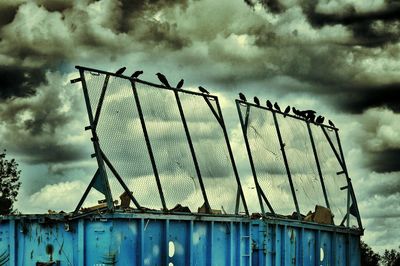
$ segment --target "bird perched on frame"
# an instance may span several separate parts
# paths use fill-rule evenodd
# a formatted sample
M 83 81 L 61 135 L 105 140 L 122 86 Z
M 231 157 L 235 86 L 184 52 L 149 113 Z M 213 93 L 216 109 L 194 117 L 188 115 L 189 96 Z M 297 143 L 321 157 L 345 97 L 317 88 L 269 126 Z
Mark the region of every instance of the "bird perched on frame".
M 239 95 L 240 100 L 247 102 L 245 101 L 247 101 L 245 95 L 244 94 L 240 92 Z
M 275 109 L 280 112 L 281 112 L 280 106 L 279 106 L 277 102 L 275 102 L 274 105 Z
M 135 71 L 131 76 L 131 78 L 138 78 L 142 73 L 143 75 L 143 71 L 139 70 L 137 71 Z
M 291 107 L 290 109 L 290 106 L 287 106 L 284 111 L 284 117 L 286 117 L 286 116 L 290 111 Z
M 319 124 L 323 124 L 325 118 L 323 116 L 319 115 L 315 120 L 316 123 Z
M 328 124 L 333 127 L 335 127 L 335 124 L 330 120 L 328 120 Z
M 271 102 L 269 101 L 271 100 L 267 100 L 266 102 L 266 106 L 270 109 L 272 110 L 273 106 Z
M 161 83 L 168 88 L 172 88 L 171 87 L 167 79 L 164 75 L 160 73 L 156 73 L 157 76 Z
M 254 103 L 258 106 L 260 106 L 260 102 L 258 98 L 258 97 L 255 96 L 254 99 Z
M 122 75 L 122 74 L 126 69 L 126 67 L 123 67 L 119 69 L 114 73 L 117 75 Z
M 208 90 L 207 91 L 204 87 L 200 86 L 198 88 L 200 92 L 206 94 L 210 94 Z
M 181 89 L 182 88 L 184 83 L 184 79 L 181 79 L 178 83 L 176 87 L 177 89 Z

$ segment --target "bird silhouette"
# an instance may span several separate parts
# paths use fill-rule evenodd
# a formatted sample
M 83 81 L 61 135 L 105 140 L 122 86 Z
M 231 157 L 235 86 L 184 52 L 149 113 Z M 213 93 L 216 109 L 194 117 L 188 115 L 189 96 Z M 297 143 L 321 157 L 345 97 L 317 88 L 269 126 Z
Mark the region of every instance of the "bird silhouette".
M 204 88 L 205 87 L 199 86 L 198 88 L 201 93 L 210 94 L 209 91 Z
M 254 99 L 254 103 L 258 106 L 260 106 L 260 102 L 258 98 L 258 97 L 255 96 Z
M 291 110 L 290 106 L 287 106 L 284 111 L 284 117 L 286 117 L 286 116 L 290 111 Z
M 272 102 L 271 104 L 270 100 L 267 100 L 266 102 L 266 106 L 270 109 L 274 108 L 273 107 Z
M 138 78 L 142 73 L 143 75 L 143 71 L 139 70 L 137 71 L 135 71 L 131 76 L 131 78 Z
M 161 83 L 168 88 L 171 88 L 167 79 L 164 75 L 160 73 L 156 73 L 157 76 Z
M 298 110 L 294 107 L 292 107 L 292 111 L 295 115 L 300 116 L 300 111 Z
M 323 124 L 325 118 L 323 116 L 319 115 L 315 120 L 316 123 L 319 124 Z
M 308 112 L 310 113 L 306 113 L 306 119 L 307 121 L 314 122 L 315 120 L 315 114 L 313 113 Z
M 334 123 L 330 120 L 328 120 L 328 122 L 330 126 L 335 127 Z
M 119 69 L 115 72 L 115 74 L 120 75 L 126 70 L 126 67 L 123 67 Z
M 240 100 L 247 102 L 245 101 L 247 101 L 245 95 L 244 94 L 240 92 L 239 95 Z
M 274 106 L 277 111 L 281 112 L 281 110 L 277 102 L 275 102 L 273 106 Z
M 176 88 L 181 89 L 182 88 L 184 83 L 184 79 L 181 79 L 178 83 L 176 87 Z

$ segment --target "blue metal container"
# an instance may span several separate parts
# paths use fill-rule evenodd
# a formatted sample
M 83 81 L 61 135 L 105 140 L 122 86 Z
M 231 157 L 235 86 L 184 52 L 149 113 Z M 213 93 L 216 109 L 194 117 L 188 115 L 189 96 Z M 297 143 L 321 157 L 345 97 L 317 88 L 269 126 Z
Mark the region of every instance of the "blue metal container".
M 275 218 L 260 220 L 253 220 L 248 217 L 237 216 L 185 215 L 169 215 L 153 213 L 116 213 L 101 215 L 97 214 L 69 220 L 60 215 L 27 215 L 2 217 L 0 225 L 0 265 L 91 265 L 95 266 L 110 265 L 240 265 L 360 265 L 359 235 L 361 231 L 342 228 Z

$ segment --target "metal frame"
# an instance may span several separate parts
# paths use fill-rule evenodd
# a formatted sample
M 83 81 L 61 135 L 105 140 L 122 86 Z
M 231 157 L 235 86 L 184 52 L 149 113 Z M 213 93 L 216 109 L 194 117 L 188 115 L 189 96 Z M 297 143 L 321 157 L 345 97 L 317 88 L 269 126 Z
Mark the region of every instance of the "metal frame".
M 133 78 L 105 71 L 80 66 L 76 66 L 80 73 L 80 78 L 71 80 L 71 83 L 82 82 L 82 83 L 90 124 L 85 130 L 91 129 L 93 137 L 92 139 L 95 148 L 95 152 L 91 157 L 96 157 L 99 167 L 82 197 L 77 206 L 74 213 L 77 214 L 92 187 L 105 194 L 109 211 L 113 211 L 113 200 L 110 189 L 105 164 L 107 166 L 130 197 L 134 204 L 138 209 L 145 210 L 134 197 L 122 178 L 102 150 L 101 150 L 96 131 L 103 103 L 105 97 L 109 79 L 111 76 L 128 80 L 130 81 L 135 105 L 136 105 L 147 148 L 155 177 L 162 205 L 162 210 L 167 213 L 168 210 L 166 204 L 158 171 L 146 125 L 140 102 L 140 98 L 137 92 L 136 83 L 145 84 L 160 89 L 172 90 L 174 93 L 179 112 L 189 146 L 201 189 L 207 212 L 211 213 L 211 209 L 202 177 L 200 168 L 197 160 L 195 151 L 187 124 L 183 108 L 179 97 L 179 93 L 184 93 L 203 97 L 222 129 L 238 188 L 235 210 L 235 214 L 239 214 L 240 197 L 247 216 L 249 214 L 240 180 L 229 141 L 227 131 L 225 126 L 217 96 L 211 95 L 164 86 Z M 86 71 L 97 74 L 104 74 L 106 77 L 102 87 L 99 102 L 94 115 L 91 106 L 84 73 Z M 217 106 L 217 111 L 210 102 L 214 100 Z
M 312 132 L 310 125 L 311 122 L 303 118 L 289 114 L 285 114 L 276 110 L 272 110 L 266 107 L 236 99 L 236 102 L 239 118 L 243 133 L 246 147 L 254 180 L 257 190 L 261 211 L 264 215 L 264 210 L 262 202 L 262 197 L 269 204 L 267 199 L 259 184 L 247 135 L 248 118 L 250 113 L 250 108 L 259 108 L 267 111 L 272 112 L 277 135 L 281 149 L 284 162 L 292 194 L 299 220 L 301 220 L 300 214 L 295 191 L 293 185 L 289 168 L 284 148 L 285 144 L 280 133 L 279 123 L 276 117 L 276 113 L 295 119 L 300 120 L 306 123 L 311 144 L 322 189 L 326 206 L 330 209 L 330 204 L 328 198 L 323 176 Z M 349 217 L 350 214 L 354 215 L 357 219 L 359 228 L 362 229 L 362 225 L 358 207 L 353 187 L 346 166 L 337 128 L 332 126 L 318 124 L 327 140 L 337 160 L 342 168 L 342 170 L 336 174 L 345 174 L 347 183 L 347 186 L 339 189 L 348 189 L 347 204 L 347 212 L 340 225 L 343 225 L 347 219 L 346 227 L 350 228 Z M 331 139 L 326 130 L 333 130 L 338 144 L 338 152 Z M 240 106 L 246 106 L 246 113 L 244 119 Z M 271 211 L 273 207 L 269 207 Z M 350 206 L 350 199 L 352 203 Z
M 239 116 L 239 118 L 242 130 L 244 136 L 245 144 L 248 155 L 252 173 L 256 188 L 258 198 L 260 207 L 262 214 L 265 214 L 265 211 L 263 201 L 266 203 L 270 211 L 275 216 L 275 212 L 272 206 L 265 195 L 264 194 L 259 184 L 257 176 L 251 151 L 247 136 L 247 132 L 248 118 L 250 111 L 250 107 L 248 104 L 246 107 L 246 115 L 244 119 L 242 113 L 240 109 L 240 104 L 246 103 L 244 102 L 239 100 L 235 100 Z

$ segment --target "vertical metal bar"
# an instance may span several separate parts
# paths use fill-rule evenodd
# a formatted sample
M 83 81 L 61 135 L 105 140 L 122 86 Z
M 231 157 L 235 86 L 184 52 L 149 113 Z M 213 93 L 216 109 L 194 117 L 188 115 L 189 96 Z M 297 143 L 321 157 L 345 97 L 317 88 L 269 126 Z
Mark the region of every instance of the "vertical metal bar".
M 193 233 L 194 221 L 192 220 L 190 220 L 189 228 L 188 243 L 188 251 L 187 255 L 188 261 L 188 265 L 191 266 L 193 265 L 193 258 L 194 260 L 193 251 Z
M 17 245 L 16 240 L 17 242 L 16 229 L 16 220 L 14 219 L 10 219 L 9 222 L 9 265 L 16 266 L 17 264 L 17 260 L 18 256 L 17 255 Z
M 361 218 L 359 214 L 359 210 L 355 194 L 350 177 L 349 177 L 345 160 L 344 155 L 341 144 L 340 138 L 338 132 L 339 131 L 335 131 L 336 136 L 339 148 L 340 155 L 341 155 L 344 168 L 346 177 L 348 183 L 349 189 L 348 188 L 351 197 L 352 199 L 352 205 L 353 203 L 357 210 L 357 221 L 360 229 L 361 227 L 362 229 L 362 223 Z M 350 215 L 349 211 L 351 210 L 348 210 L 348 220 L 350 220 Z M 348 208 L 350 208 L 350 203 L 348 203 Z
M 242 243 L 243 239 L 242 235 L 243 237 L 243 225 L 241 220 L 239 223 L 240 226 L 239 231 L 240 229 L 239 234 L 239 240 L 238 238 L 239 246 L 239 255 L 238 257 L 239 261 L 238 265 L 241 266 L 243 265 L 243 251 L 244 253 L 243 248 L 244 250 Z
M 229 245 L 229 265 L 234 265 L 234 241 L 233 237 L 235 231 L 236 233 L 236 225 L 234 229 L 234 225 L 232 221 L 230 221 L 230 228 Z
M 316 266 L 320 266 L 321 264 L 321 259 L 320 261 L 321 255 L 320 238 L 320 230 L 317 230 L 315 233 L 315 254 L 315 260 L 314 265 Z
M 139 262 L 138 260 L 138 265 L 141 266 L 145 265 L 144 264 L 144 233 L 145 235 L 144 226 L 144 219 L 142 218 L 140 219 L 139 230 L 140 237 L 139 240 L 139 245 L 138 250 L 139 248 L 138 257 L 137 255 Z
M 336 264 L 337 248 L 337 244 L 336 237 L 337 239 L 336 233 L 334 230 L 332 233 L 331 231 L 332 242 L 331 246 L 332 248 L 331 265 L 335 266 Z
M 237 183 L 239 191 L 245 211 L 246 215 L 249 215 L 249 213 L 247 205 L 242 188 L 241 183 L 236 164 L 234 158 L 233 153 L 231 148 L 227 131 L 223 117 L 221 108 L 220 107 L 218 99 L 216 99 L 216 103 L 219 115 L 221 121 L 221 125 L 226 143 L 229 155 L 232 165 L 234 173 Z
M 164 243 L 164 247 L 161 248 L 164 250 L 161 254 L 163 255 L 160 257 L 164 257 L 165 259 L 164 263 L 167 265 L 169 264 L 170 257 L 169 250 L 169 225 L 170 227 L 169 221 L 170 223 L 169 219 L 165 219 L 165 230 L 164 235 L 165 239 Z
M 104 100 L 105 94 L 108 84 L 108 83 L 110 76 L 108 75 L 106 75 L 105 79 L 101 93 L 98 104 L 98 106 L 97 106 L 94 118 L 94 126 L 96 129 L 99 119 L 99 118 L 101 111 Z
M 103 178 L 103 182 L 105 187 L 106 193 L 105 195 L 108 209 L 113 210 L 114 208 L 112 195 L 110 187 L 108 180 L 107 174 L 103 159 L 101 153 L 100 147 L 94 121 L 91 105 L 84 73 L 85 70 L 79 69 L 84 96 L 88 115 L 89 119 L 92 136 L 92 139 L 96 157 L 99 169 Z
M 325 201 L 327 208 L 331 209 L 330 208 L 330 206 L 326 190 L 320 165 L 318 155 L 315 144 L 312 132 L 309 121 L 306 122 L 307 126 L 309 135 L 311 142 L 313 152 L 317 168 L 318 173 L 320 180 L 324 196 Z
M 137 109 L 141 124 L 145 140 L 149 155 L 152 166 L 156 181 L 158 190 L 162 205 L 163 210 L 167 212 L 167 208 L 161 184 L 160 179 L 153 152 L 150 141 L 145 122 L 138 94 L 135 85 L 134 81 L 131 81 L 131 83 L 132 89 L 136 104 Z
M 301 236 L 299 252 L 300 257 L 300 261 L 299 265 L 306 265 L 305 260 L 304 262 L 304 257 L 305 251 L 307 246 L 305 241 L 306 239 L 305 235 L 305 231 L 304 227 L 301 227 Z M 309 257 L 308 255 L 307 257 Z
M 291 190 L 295 205 L 297 213 L 298 219 L 301 220 L 300 212 L 296 195 L 292 179 L 291 174 L 288 163 L 285 150 L 285 145 L 283 142 L 280 130 L 278 121 L 276 115 L 275 111 L 272 111 L 273 116 L 276 130 L 281 149 L 282 154 L 284 161 L 284 163 L 288 177 L 289 182 Z
M 208 213 L 212 210 L 211 209 L 208 199 L 203 181 L 201 174 L 200 168 L 198 163 L 191 137 L 186 121 L 184 113 L 181 102 L 179 96 L 178 91 L 174 90 L 175 97 L 183 125 L 187 139 L 192 157 L 194 164 L 197 176 L 198 176 L 200 186 L 205 203 L 206 208 Z
M 84 266 L 85 264 L 85 219 L 79 219 L 78 222 L 78 251 L 77 249 L 78 257 L 78 265 L 80 266 Z
M 207 265 L 211 266 L 215 265 L 213 264 L 214 258 L 213 259 L 214 253 L 214 221 L 211 221 L 209 224 L 209 231 L 210 229 L 208 246 L 209 248 L 209 253 L 208 251 L 209 257 L 208 263 Z
M 258 183 L 257 175 L 256 172 L 253 160 L 249 143 L 247 136 L 247 126 L 245 129 L 245 122 L 242 115 L 240 108 L 240 102 L 236 99 L 236 104 L 240 122 L 245 142 L 245 144 L 251 168 L 252 173 L 256 188 L 256 190 L 259 202 L 262 215 L 265 215 L 264 205 L 263 204 L 260 191 L 261 189 Z M 247 105 L 246 113 L 247 111 L 247 114 L 250 110 L 250 106 Z M 270 212 L 274 212 L 272 208 Z
M 287 265 L 287 258 L 289 253 L 287 249 L 287 240 L 286 242 L 287 234 L 287 224 L 283 225 L 282 231 L 280 232 L 281 234 L 281 261 L 282 265 Z

